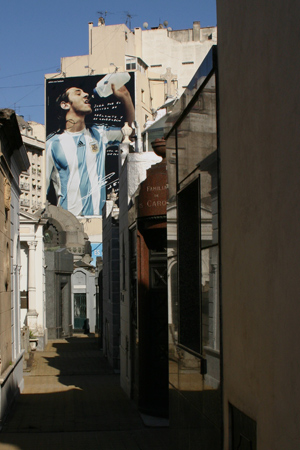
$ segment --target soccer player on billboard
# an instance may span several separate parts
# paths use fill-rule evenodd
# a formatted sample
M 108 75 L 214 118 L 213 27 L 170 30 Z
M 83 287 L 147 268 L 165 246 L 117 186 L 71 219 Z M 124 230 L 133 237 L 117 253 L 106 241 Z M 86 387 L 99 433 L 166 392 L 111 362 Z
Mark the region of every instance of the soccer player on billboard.
M 81 215 L 100 215 L 106 199 L 106 178 L 110 176 L 105 173 L 105 158 L 107 146 L 118 145 L 122 140 L 121 128 L 94 123 L 90 126 L 86 126 L 86 117 L 92 113 L 92 106 L 89 94 L 79 87 L 73 86 L 67 89 L 57 98 L 56 102 L 63 116 L 63 132 L 52 133 L 46 143 L 46 178 L 49 188 L 51 180 L 55 193 L 57 204 L 71 212 L 76 216 Z M 122 86 L 116 89 L 114 84 L 110 84 L 113 98 L 124 106 L 125 119 L 130 125 L 134 120 L 134 108 L 131 96 L 126 87 Z

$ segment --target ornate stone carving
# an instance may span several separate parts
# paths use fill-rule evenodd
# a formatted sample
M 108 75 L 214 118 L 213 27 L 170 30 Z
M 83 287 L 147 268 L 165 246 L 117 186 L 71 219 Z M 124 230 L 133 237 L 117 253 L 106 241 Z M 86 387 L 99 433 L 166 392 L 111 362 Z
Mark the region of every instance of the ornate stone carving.
M 29 250 L 34 250 L 34 252 L 37 246 L 37 241 L 28 241 L 28 244 Z
M 164 138 L 156 138 L 152 143 L 151 141 L 151 145 L 153 149 L 153 150 L 156 154 L 164 159 L 166 156 L 166 142 Z
M 131 144 L 129 137 L 130 136 L 132 132 L 132 128 L 128 125 L 128 121 L 127 123 L 126 121 L 122 129 L 121 130 L 124 137 L 122 143 L 125 144 Z

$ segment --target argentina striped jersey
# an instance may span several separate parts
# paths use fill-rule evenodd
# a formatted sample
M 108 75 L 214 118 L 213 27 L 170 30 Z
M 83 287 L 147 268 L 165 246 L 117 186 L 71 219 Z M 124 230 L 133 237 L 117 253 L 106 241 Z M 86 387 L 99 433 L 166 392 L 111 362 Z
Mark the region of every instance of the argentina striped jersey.
M 101 215 L 102 208 L 106 199 L 106 191 L 105 186 L 109 178 L 110 174 L 105 174 L 105 155 L 107 146 L 111 144 L 119 144 L 122 139 L 121 128 L 108 127 L 101 125 L 94 125 L 79 132 L 73 132 L 65 131 L 61 134 L 56 134 L 49 139 L 46 144 L 46 177 L 48 188 L 49 189 L 51 179 L 55 190 L 58 205 L 71 212 L 76 216 L 81 215 Z

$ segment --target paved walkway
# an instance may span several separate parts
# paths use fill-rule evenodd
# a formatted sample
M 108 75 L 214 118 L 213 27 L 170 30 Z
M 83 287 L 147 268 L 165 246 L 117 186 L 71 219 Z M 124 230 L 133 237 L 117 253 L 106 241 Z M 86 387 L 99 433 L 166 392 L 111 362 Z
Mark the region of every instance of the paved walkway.
M 169 428 L 151 428 L 145 427 L 134 402 L 128 399 L 119 384 L 119 376 L 113 373 L 98 347 L 95 338 L 81 335 L 65 340 L 50 341 L 44 352 L 35 352 L 31 370 L 24 374 L 25 387 L 3 428 L 0 434 L 0 450 L 93 450 L 166 450 L 168 445 Z

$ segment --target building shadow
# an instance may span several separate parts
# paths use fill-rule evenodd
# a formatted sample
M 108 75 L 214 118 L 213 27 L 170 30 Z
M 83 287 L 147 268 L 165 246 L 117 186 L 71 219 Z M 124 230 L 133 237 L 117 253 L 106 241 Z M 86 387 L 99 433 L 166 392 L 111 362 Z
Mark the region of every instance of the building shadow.
M 116 450 L 124 448 L 122 441 L 127 442 L 127 448 L 149 449 L 146 445 L 147 441 L 156 440 L 151 447 L 155 450 L 160 438 L 164 443 L 167 430 L 151 429 L 145 427 L 135 403 L 128 398 L 120 386 L 119 377 L 109 365 L 98 346 L 97 339 L 93 336 L 75 336 L 64 341 L 53 342 L 51 348 L 47 348 L 45 352 L 35 353 L 31 374 L 25 375 L 25 393 L 19 396 L 0 433 L 0 450 L 25 450 L 34 448 L 45 449 L 66 448 L 79 449 L 112 448 Z

